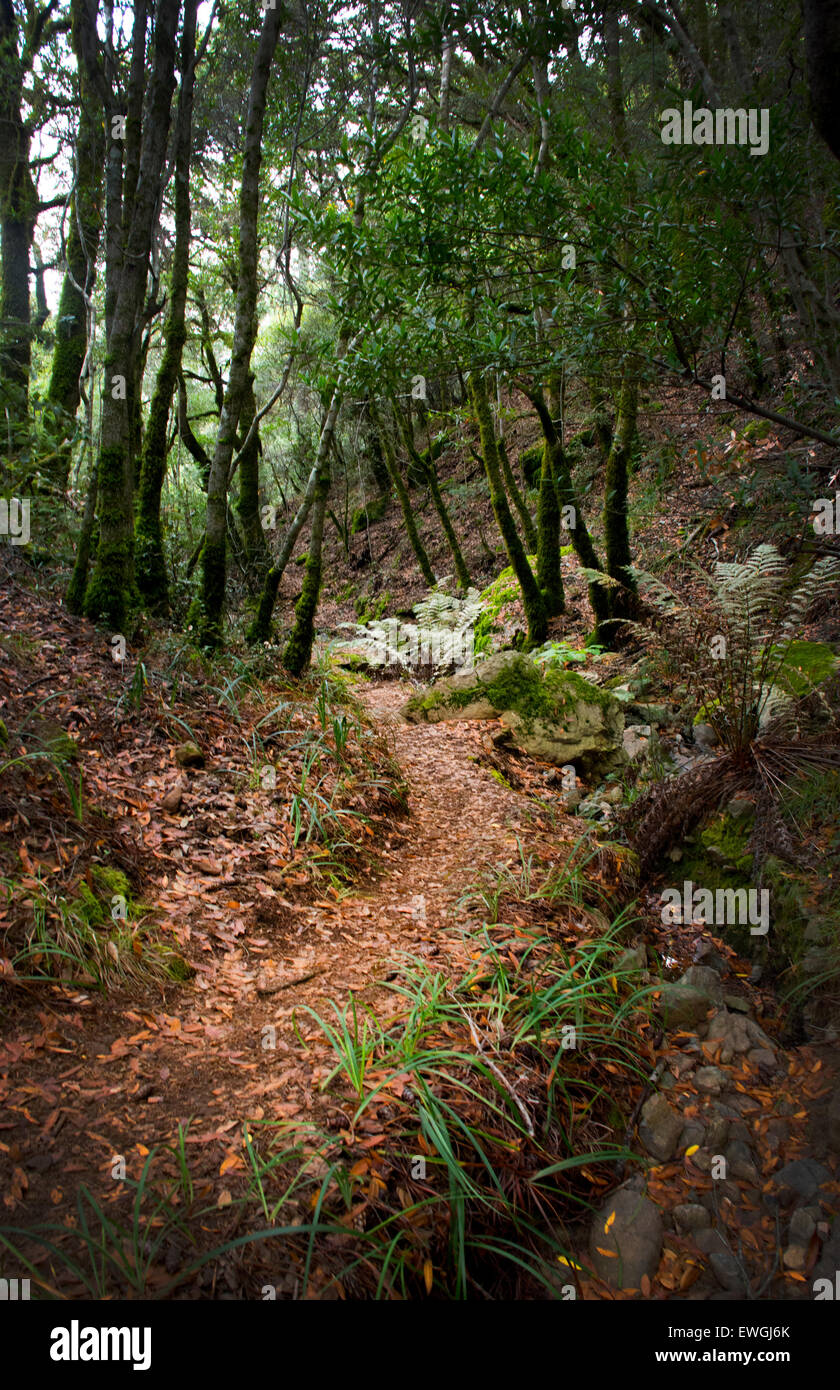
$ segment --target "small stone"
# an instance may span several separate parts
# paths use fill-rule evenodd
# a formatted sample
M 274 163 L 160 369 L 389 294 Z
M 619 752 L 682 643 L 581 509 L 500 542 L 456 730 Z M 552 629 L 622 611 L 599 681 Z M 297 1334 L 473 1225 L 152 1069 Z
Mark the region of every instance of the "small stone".
M 708 1212 L 700 1205 L 696 1203 L 686 1203 L 675 1206 L 672 1213 L 678 1230 L 684 1234 L 706 1228 L 710 1225 L 710 1217 Z
M 705 748 L 715 747 L 719 741 L 716 732 L 710 724 L 704 722 L 700 722 L 694 726 L 693 732 L 695 743 L 698 747 Z
M 722 1152 L 728 1140 L 730 1121 L 725 1116 L 716 1115 L 707 1126 L 706 1145 L 715 1152 Z
M 175 760 L 181 767 L 205 767 L 205 756 L 193 741 L 186 741 L 175 748 Z
M 701 1090 L 715 1094 L 719 1094 L 728 1081 L 728 1077 L 720 1068 L 712 1066 L 698 1068 L 694 1078 L 696 1086 Z
M 673 863 L 677 863 L 681 861 L 683 857 L 683 851 L 677 847 L 672 847 L 668 852 L 667 858 Z
M 675 1029 L 691 1027 L 704 1019 L 710 1007 L 708 996 L 694 988 L 676 983 L 663 986 L 659 1002 L 666 1027 Z
M 614 1288 L 639 1289 L 644 1276 L 653 1277 L 659 1264 L 663 1237 L 662 1217 L 658 1207 L 633 1185 L 628 1184 L 614 1192 L 594 1218 L 590 1231 L 590 1259 L 595 1272 Z
M 701 964 L 695 964 L 685 971 L 678 982 L 679 984 L 699 991 L 705 995 L 712 1003 L 719 1004 L 723 1001 L 722 987 L 718 973 L 709 966 Z
M 757 1168 L 750 1148 L 743 1142 L 737 1140 L 730 1143 L 725 1152 L 728 1172 L 735 1178 L 755 1184 L 760 1183 L 760 1175 Z
M 746 1288 L 746 1279 L 739 1263 L 731 1251 L 712 1253 L 709 1258 L 709 1263 L 716 1278 L 723 1289 L 740 1293 L 744 1292 Z
M 810 1240 L 816 1229 L 817 1223 L 808 1208 L 797 1208 L 791 1218 L 789 1228 L 789 1240 L 792 1245 L 807 1247 Z
M 755 803 L 746 797 L 733 797 L 727 804 L 725 810 L 725 814 L 732 818 L 737 820 L 755 813 Z
M 729 1010 L 745 1014 L 748 1014 L 750 1010 L 750 1003 L 742 997 L 731 994 L 725 994 L 722 1001 Z
M 776 1061 L 775 1056 L 771 1051 L 761 1048 L 753 1048 L 747 1054 L 748 1061 L 762 1070 L 770 1072 L 775 1072 L 776 1068 Z
M 831 1174 L 823 1165 L 811 1158 L 790 1161 L 772 1177 L 773 1185 L 780 1189 L 786 1189 L 806 1199 L 815 1195 L 823 1184 L 831 1180 Z
M 807 1251 L 805 1247 L 798 1245 L 791 1244 L 783 1251 L 783 1261 L 786 1268 L 797 1270 L 802 1270 L 805 1266 L 807 1255 Z
M 649 1153 L 660 1161 L 668 1161 L 673 1155 L 683 1128 L 683 1122 L 680 1116 L 673 1110 L 664 1096 L 656 1093 L 648 1099 L 642 1108 L 639 1132 L 642 1142 Z

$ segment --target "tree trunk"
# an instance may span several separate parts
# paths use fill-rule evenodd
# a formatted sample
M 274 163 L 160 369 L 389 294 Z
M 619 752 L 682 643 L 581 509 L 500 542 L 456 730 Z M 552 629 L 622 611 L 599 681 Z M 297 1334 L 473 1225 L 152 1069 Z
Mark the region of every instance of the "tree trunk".
M 56 325 L 48 398 L 71 417 L 75 417 L 80 401 L 80 377 L 87 353 L 89 324 L 87 302 L 92 294 L 96 276 L 96 264 L 103 223 L 102 200 L 106 146 L 105 125 L 106 113 L 102 112 L 96 73 L 98 38 L 96 32 L 97 0 L 73 0 L 71 35 L 79 81 L 79 114 L 77 132 L 74 190 L 69 209 L 69 228 L 65 239 L 67 268 L 63 278 Z M 70 460 L 69 449 L 62 450 L 54 474 L 56 482 L 62 487 L 66 486 Z
M 168 316 L 164 332 L 165 346 L 158 372 L 149 412 L 140 470 L 135 536 L 137 579 L 141 594 L 152 609 L 163 613 L 169 606 L 168 582 L 160 516 L 161 496 L 166 467 L 169 417 L 186 337 L 185 315 L 189 273 L 189 257 L 191 233 L 190 178 L 197 0 L 185 0 L 181 47 L 181 77 L 176 130 L 175 177 L 175 242 L 172 265 Z
M 571 524 L 566 527 L 576 554 L 582 565 L 591 570 L 602 570 L 602 565 L 595 549 L 576 495 L 566 455 L 551 412 L 542 393 L 536 390 L 528 395 L 537 412 L 543 432 L 545 443 L 551 454 L 551 471 L 555 481 L 559 506 L 572 509 Z M 610 605 L 608 589 L 590 580 L 588 584 L 590 602 L 595 619 L 597 636 L 601 624 L 610 617 Z
M 329 455 L 319 468 L 315 490 L 312 512 L 312 527 L 301 595 L 295 607 L 295 623 L 282 657 L 283 667 L 294 676 L 298 677 L 309 664 L 314 637 L 314 622 L 320 594 L 322 571 L 322 552 L 324 525 L 330 481 Z
M 247 567 L 251 573 L 259 582 L 263 582 L 271 562 L 269 550 L 261 523 L 259 494 L 260 490 L 260 465 L 261 445 L 258 431 L 241 452 L 239 468 L 239 496 L 236 506 L 238 526 L 242 537 Z M 256 410 L 252 375 L 246 387 L 240 419 L 240 436 L 247 438 Z
M 406 448 L 415 466 L 427 480 L 434 504 L 453 557 L 459 587 L 465 592 L 470 587 L 471 579 L 460 546 L 440 490 L 435 463 L 431 455 L 431 446 L 426 460 L 417 452 L 408 422 L 396 402 L 392 398 L 392 407 Z
M 266 10 L 251 77 L 240 198 L 238 283 L 232 354 L 227 387 L 208 482 L 204 548 L 202 554 L 202 601 L 199 628 L 201 645 L 214 649 L 221 644 L 226 578 L 226 517 L 228 484 L 239 419 L 249 380 L 251 357 L 256 336 L 259 194 L 262 140 L 268 82 L 284 11 L 278 7 Z
M 409 493 L 399 469 L 390 437 L 383 427 L 373 406 L 371 406 L 371 414 L 382 444 L 387 467 L 402 510 L 406 531 L 413 551 L 424 579 L 430 588 L 437 582 L 419 533 L 411 505 Z
M 29 162 L 31 135 L 23 114 L 25 72 L 17 17 L 11 0 L 0 0 L 0 229 L 2 233 L 2 261 L 0 291 L 0 318 L 2 322 L 0 345 L 0 379 L 4 384 L 1 400 L 11 426 L 27 422 L 31 350 L 31 334 L 29 280 L 30 259 L 37 209 L 37 197 Z
M 484 380 L 477 372 L 470 372 L 469 389 L 473 409 L 478 425 L 483 458 L 493 510 L 508 555 L 521 589 L 528 628 L 528 638 L 531 645 L 538 646 L 545 640 L 547 629 L 547 614 L 542 595 L 532 572 L 509 507 L 503 481 L 501 465 L 488 394 Z
M 156 12 L 153 70 L 149 89 L 136 190 L 131 199 L 131 220 L 123 219 L 124 248 L 105 359 L 105 376 L 99 458 L 100 530 L 96 561 L 85 599 L 85 613 L 92 619 L 103 619 L 117 631 L 124 626 L 135 595 L 133 537 L 133 460 L 131 456 L 132 418 L 131 386 L 134 382 L 138 349 L 138 321 L 143 305 L 154 224 L 170 126 L 170 111 L 175 82 L 175 35 L 180 5 L 178 0 L 159 0 Z M 137 15 L 145 23 L 145 12 Z
M 625 368 L 620 394 L 618 414 L 613 442 L 606 468 L 604 518 L 607 572 L 623 587 L 611 589 L 611 617 L 614 621 L 629 618 L 637 611 L 637 586 L 628 569 L 632 559 L 629 535 L 628 512 L 628 462 L 636 431 L 638 404 L 638 385 L 629 368 Z M 615 627 L 610 627 L 611 645 L 616 645 L 619 635 Z

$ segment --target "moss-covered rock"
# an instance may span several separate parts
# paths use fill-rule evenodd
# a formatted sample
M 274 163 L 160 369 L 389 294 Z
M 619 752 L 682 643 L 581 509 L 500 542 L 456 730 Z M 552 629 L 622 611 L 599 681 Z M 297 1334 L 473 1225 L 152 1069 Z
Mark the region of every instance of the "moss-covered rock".
M 186 767 L 202 767 L 206 764 L 204 755 L 193 741 L 186 741 L 175 748 L 175 759 L 179 766 Z
M 403 716 L 412 722 L 499 717 L 527 752 L 560 765 L 578 764 L 587 775 L 601 775 L 622 765 L 627 760 L 622 747 L 623 715 L 619 703 L 611 695 L 574 672 L 551 668 L 543 673 L 533 661 L 520 653 L 504 650 L 472 669 L 449 677 L 411 698 L 403 710 Z
M 387 494 L 383 494 L 367 503 L 367 505 L 356 509 L 351 516 L 350 535 L 355 535 L 366 528 L 383 520 L 387 511 L 389 499 Z

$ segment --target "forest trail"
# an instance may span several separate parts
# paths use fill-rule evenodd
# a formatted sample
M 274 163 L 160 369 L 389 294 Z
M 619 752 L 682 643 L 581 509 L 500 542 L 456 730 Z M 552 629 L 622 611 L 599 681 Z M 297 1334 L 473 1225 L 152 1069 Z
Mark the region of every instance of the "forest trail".
M 352 995 L 383 1018 L 401 1002 L 386 981 L 395 979 L 401 951 L 449 971 L 469 963 L 456 921 L 458 901 L 492 865 L 517 863 L 526 802 L 471 761 L 488 727 L 463 724 L 407 725 L 397 715 L 407 693 L 400 683 L 383 681 L 356 692 L 391 740 L 408 787 L 408 813 L 374 852 L 381 870 L 336 901 L 328 896 L 311 903 L 292 902 L 288 888 L 271 886 L 270 854 L 249 853 L 246 866 L 226 863 L 223 840 L 216 864 L 197 855 L 181 869 L 166 873 L 148 899 L 172 921 L 197 974 L 192 984 L 169 991 L 162 1006 L 149 993 L 139 1000 L 120 993 L 46 999 L 36 1018 L 11 1031 L 0 1056 L 8 1071 L 0 1151 L 19 1176 L 7 1190 L 6 1206 L 18 1221 L 54 1217 L 80 1181 L 106 1201 L 119 1199 L 121 1184 L 112 1181 L 114 1159 L 123 1155 L 129 1175 L 138 1176 L 149 1149 L 172 1141 L 179 1124 L 187 1126 L 196 1177 L 212 1178 L 221 1195 L 243 1167 L 242 1128 L 280 1120 L 334 1127 L 336 1108 L 349 1123 L 348 1113 L 317 1089 L 336 1061 L 306 1006 L 334 1023 L 331 999 L 343 1006 Z M 144 796 L 138 775 L 132 804 L 140 827 L 160 820 L 159 788 Z M 193 789 L 212 776 L 212 766 L 194 776 Z M 374 1105 L 364 1123 L 376 1127 Z
M 195 1189 L 223 1221 L 225 1240 L 239 1233 L 250 1174 L 244 1136 L 266 1146 L 280 1121 L 313 1153 L 325 1134 L 354 1154 L 388 1150 L 385 1131 L 396 1120 L 386 1092 L 372 1098 L 356 1123 L 346 1086 L 325 1086 L 338 1060 L 310 1009 L 332 1024 L 352 999 L 383 1023 L 406 1004 L 397 988 L 405 956 L 447 976 L 458 976 L 475 961 L 477 938 L 466 934 L 488 918 L 486 902 L 468 902 L 471 890 L 510 868 L 509 885 L 531 856 L 545 866 L 562 859 L 582 832 L 579 819 L 553 814 L 490 774 L 496 758 L 493 721 L 407 724 L 398 715 L 408 693 L 402 682 L 356 682 L 355 694 L 393 754 L 407 787 L 407 814 L 373 817 L 370 856 L 376 871 L 361 873 L 349 889 L 316 888 L 293 868 L 287 810 L 248 785 L 250 714 L 239 725 L 218 701 L 184 707 L 207 751 L 206 767 L 191 772 L 183 806 L 173 815 L 162 813 L 161 800 L 175 769 L 161 704 L 151 700 L 117 727 L 114 719 L 113 666 L 102 637 L 13 585 L 6 596 L 6 630 L 40 633 L 27 649 L 27 687 L 50 686 L 52 712 L 77 733 L 87 795 L 108 814 L 109 835 L 136 856 L 144 897 L 197 971 L 193 981 L 160 994 L 109 989 L 105 995 L 60 984 L 12 991 L 0 1052 L 0 1182 L 8 1224 L 28 1229 L 50 1219 L 72 1228 L 77 1190 L 83 1184 L 113 1217 L 124 1219 L 132 1191 L 114 1177 L 117 1158 L 136 1182 L 154 1147 L 172 1143 L 181 1125 Z M 776 1258 L 776 1218 L 761 1205 L 780 1173 L 800 1159 L 828 1161 L 819 1186 L 825 1203 L 836 1201 L 840 1188 L 825 1142 L 827 1101 L 836 1085 L 837 1050 L 815 1046 L 782 1047 L 776 1036 L 774 1000 L 752 987 L 731 958 L 725 982 L 774 1035 L 772 1072 L 736 1056 L 725 1062 L 711 1044 L 686 1031 L 639 1038 L 640 1056 L 671 1070 L 667 1094 L 686 1127 L 674 1157 L 648 1168 L 647 1193 L 665 1214 L 703 1199 L 716 1185 L 684 1150 L 728 1129 L 727 1152 L 740 1168 L 709 1228 L 667 1237 L 660 1265 L 651 1269 L 660 1297 L 684 1295 L 712 1255 L 729 1253 L 743 1236 L 749 1275 L 761 1282 Z M 3 805 L 25 876 L 66 871 L 62 858 L 52 865 L 37 815 L 46 801 Z M 639 902 L 645 939 L 666 966 L 671 955 L 688 965 L 698 932 L 680 926 L 664 934 L 644 893 Z M 503 920 L 514 927 L 551 924 L 551 908 L 537 900 L 519 904 L 515 890 L 504 903 Z M 554 800 L 541 768 L 527 759 L 508 767 L 512 779 L 539 785 L 541 802 Z M 165 1289 L 181 1256 L 175 1248 L 171 1261 L 148 1277 L 147 1290 Z M 236 1295 L 253 1276 L 228 1265 L 225 1276 Z M 0 676 L 18 657 L 12 640 L 0 652 Z M 709 1297 L 715 1281 L 707 1269 L 697 1295 Z M 571 913 L 571 938 L 592 933 Z M 594 1280 L 585 1297 L 612 1296 Z M 625 1113 L 632 1111 L 638 1089 L 624 1096 Z M 819 1242 L 801 1258 L 812 1265 Z

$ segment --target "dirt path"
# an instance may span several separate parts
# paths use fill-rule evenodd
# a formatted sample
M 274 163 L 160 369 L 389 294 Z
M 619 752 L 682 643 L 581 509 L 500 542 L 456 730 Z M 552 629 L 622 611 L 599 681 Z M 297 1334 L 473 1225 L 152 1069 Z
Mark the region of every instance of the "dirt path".
M 138 1173 L 148 1149 L 171 1138 L 179 1123 L 190 1126 L 187 1142 L 195 1147 L 198 1171 L 217 1176 L 225 1159 L 240 1152 L 243 1121 L 322 1120 L 333 1104 L 316 1090 L 333 1063 L 325 1039 L 301 1008 L 306 1005 L 332 1019 L 331 999 L 343 1006 L 352 991 L 381 1015 L 398 1006 L 398 998 L 383 985 L 403 951 L 454 965 L 467 962 L 455 921 L 456 903 L 488 866 L 518 860 L 517 836 L 523 826 L 523 799 L 469 760 L 480 745 L 478 728 L 461 724 L 403 725 L 396 713 L 406 697 L 404 686 L 389 683 L 364 687 L 362 697 L 379 724 L 388 727 L 409 788 L 409 814 L 378 851 L 382 873 L 338 902 L 294 903 L 266 877 L 252 906 L 224 862 L 224 846 L 215 872 L 202 875 L 202 893 L 195 892 L 195 862 L 187 880 L 176 870 L 162 879 L 157 903 L 192 941 L 198 974 L 193 984 L 171 991 L 164 1003 L 79 994 L 72 1009 L 46 1001 L 34 1028 L 18 1030 L 6 1046 L 5 1114 L 0 1122 L 0 1163 L 11 1170 L 2 1181 L 7 1213 L 26 1225 L 62 1211 L 79 1183 L 117 1197 L 111 1174 L 115 1156 L 124 1155 L 129 1173 Z M 311 1048 L 304 1054 L 294 1028 L 296 1013 Z

